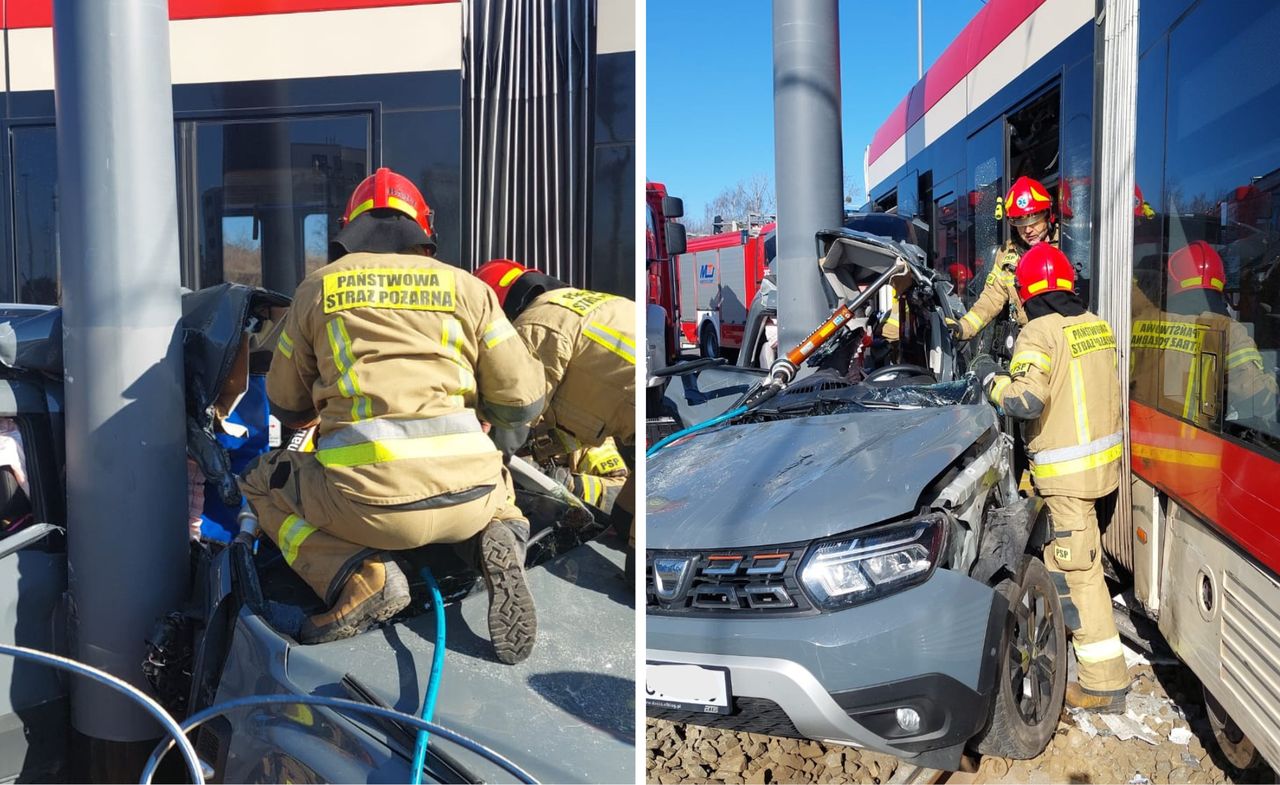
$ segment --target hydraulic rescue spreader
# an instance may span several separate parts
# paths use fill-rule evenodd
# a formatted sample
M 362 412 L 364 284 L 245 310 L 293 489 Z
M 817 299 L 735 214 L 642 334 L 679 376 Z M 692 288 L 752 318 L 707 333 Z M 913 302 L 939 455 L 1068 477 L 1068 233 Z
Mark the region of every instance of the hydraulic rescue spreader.
M 744 398 L 743 405 L 749 410 L 777 395 L 794 379 L 801 365 L 819 349 L 847 326 L 854 316 L 854 312 L 872 297 L 895 276 L 910 272 L 909 264 L 900 259 L 848 303 L 842 303 L 803 341 L 774 362 L 770 369 L 769 377 Z

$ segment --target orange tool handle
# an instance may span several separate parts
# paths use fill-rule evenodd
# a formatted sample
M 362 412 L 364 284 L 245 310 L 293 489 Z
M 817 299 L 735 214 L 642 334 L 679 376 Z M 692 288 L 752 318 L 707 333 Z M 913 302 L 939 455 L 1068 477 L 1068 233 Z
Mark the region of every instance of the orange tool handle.
M 787 353 L 786 358 L 791 364 L 797 368 L 810 356 L 837 332 L 853 315 L 848 305 L 841 304 L 831 315 L 800 344 Z

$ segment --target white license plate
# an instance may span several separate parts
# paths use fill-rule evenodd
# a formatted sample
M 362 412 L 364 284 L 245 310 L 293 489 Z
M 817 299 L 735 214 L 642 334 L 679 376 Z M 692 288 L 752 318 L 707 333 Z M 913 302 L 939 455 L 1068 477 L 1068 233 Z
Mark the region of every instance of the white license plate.
M 646 662 L 646 699 L 648 704 L 659 707 L 701 713 L 726 715 L 731 713 L 731 695 L 727 668 L 680 664 Z

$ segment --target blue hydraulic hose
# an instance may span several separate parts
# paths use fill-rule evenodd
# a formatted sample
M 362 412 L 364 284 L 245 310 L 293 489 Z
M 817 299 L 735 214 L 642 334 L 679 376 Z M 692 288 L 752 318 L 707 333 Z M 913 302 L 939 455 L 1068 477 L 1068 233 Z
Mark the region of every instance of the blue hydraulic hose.
M 421 572 L 430 589 L 436 624 L 436 637 L 432 665 L 421 716 L 424 721 L 431 722 L 433 717 L 444 659 L 446 636 L 442 594 L 429 568 L 424 566 Z M 429 732 L 424 728 L 419 730 L 415 747 L 411 785 L 421 785 L 429 736 Z
M 673 442 L 686 436 L 734 418 L 749 411 L 747 406 L 740 406 L 725 413 L 672 434 L 662 439 L 647 450 L 646 457 L 651 457 L 658 451 Z

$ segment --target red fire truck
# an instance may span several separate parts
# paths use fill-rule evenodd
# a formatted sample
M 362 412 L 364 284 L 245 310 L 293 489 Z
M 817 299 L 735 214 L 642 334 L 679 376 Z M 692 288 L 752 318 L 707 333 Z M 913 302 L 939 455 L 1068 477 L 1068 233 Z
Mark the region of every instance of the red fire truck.
M 674 220 L 683 216 L 683 200 L 668 195 L 663 183 L 648 182 L 646 189 L 646 207 L 647 333 L 650 345 L 648 357 L 650 370 L 675 362 L 678 354 L 676 325 L 678 321 L 679 304 L 676 292 L 676 273 L 674 258 L 685 251 L 685 228 Z M 661 365 L 654 356 L 658 346 L 664 347 Z M 659 334 L 658 321 L 663 325 Z
M 776 251 L 775 222 L 761 226 L 690 239 L 687 243 L 687 250 L 676 259 L 676 271 L 679 281 L 679 309 L 682 346 L 696 347 L 702 357 L 716 357 L 725 349 L 737 350 L 741 347 L 748 308 Z

